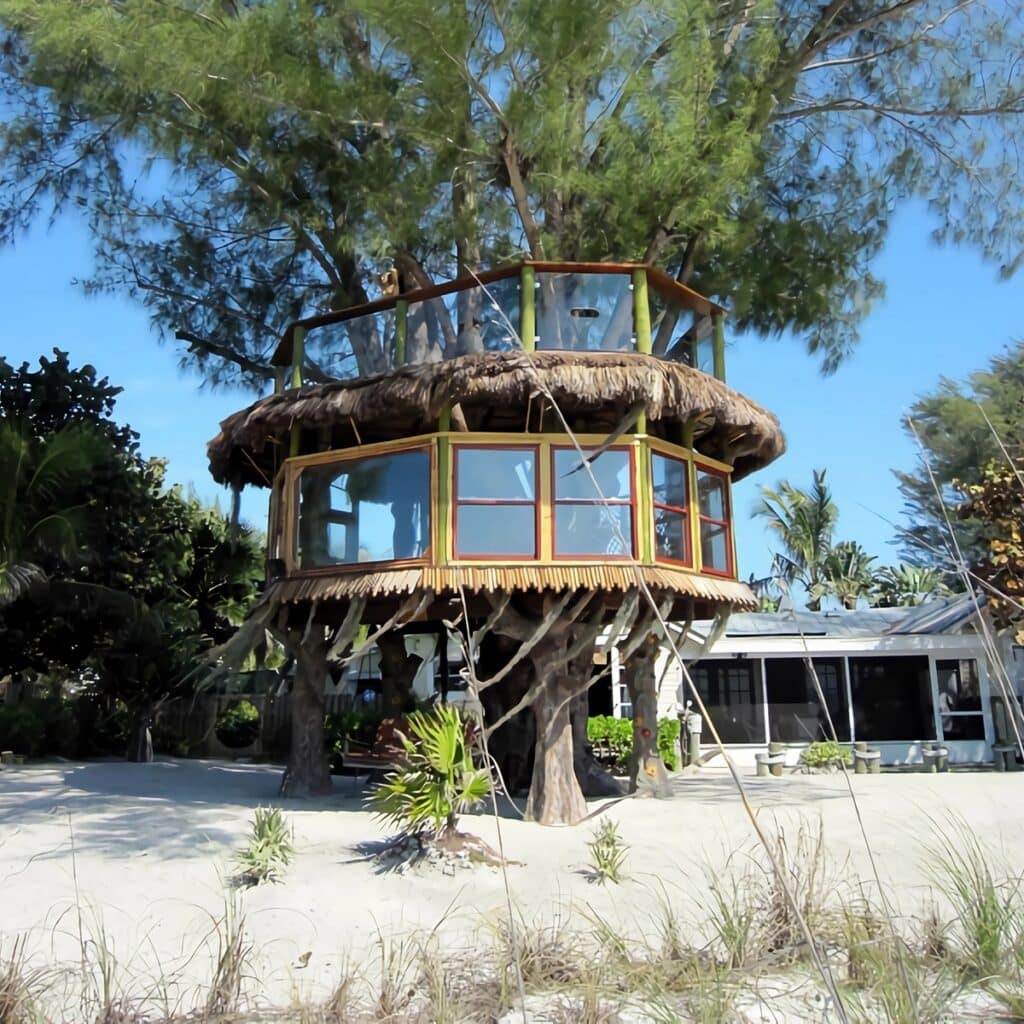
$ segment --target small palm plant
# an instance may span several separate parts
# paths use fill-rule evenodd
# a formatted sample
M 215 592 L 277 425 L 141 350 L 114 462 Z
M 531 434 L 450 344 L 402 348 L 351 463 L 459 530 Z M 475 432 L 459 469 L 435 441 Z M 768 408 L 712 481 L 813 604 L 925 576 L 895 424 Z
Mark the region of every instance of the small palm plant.
M 465 724 L 457 708 L 450 706 L 439 706 L 429 711 L 415 711 L 407 717 L 407 734 L 399 733 L 404 752 L 399 763 L 371 793 L 367 800 L 381 820 L 407 836 L 436 841 L 447 835 L 456 833 L 458 815 L 480 804 L 491 791 L 491 776 L 487 769 L 478 767 L 473 761 L 472 748 Z
M 237 882 L 242 885 L 251 886 L 280 881 L 284 871 L 291 862 L 294 855 L 294 834 L 292 828 L 279 808 L 256 808 L 250 839 L 247 847 L 236 854 L 236 865 L 238 869 Z

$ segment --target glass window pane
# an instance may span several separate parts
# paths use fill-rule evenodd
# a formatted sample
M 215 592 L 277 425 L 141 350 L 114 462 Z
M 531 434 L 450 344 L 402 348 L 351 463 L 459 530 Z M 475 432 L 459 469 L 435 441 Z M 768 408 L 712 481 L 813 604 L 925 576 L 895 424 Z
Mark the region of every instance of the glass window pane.
M 506 500 L 535 500 L 535 449 L 503 449 L 462 447 L 456 449 L 457 497 L 461 499 Z
M 428 452 L 421 450 L 305 468 L 300 477 L 299 542 L 299 565 L 304 568 L 335 564 L 349 564 L 422 557 L 429 547 L 430 459 Z
M 632 555 L 632 518 L 631 507 L 627 505 L 573 505 L 557 505 L 555 511 L 555 554 L 562 556 L 580 555 L 597 556 L 628 557 Z
M 628 500 L 631 495 L 630 460 L 629 451 L 617 450 L 606 451 L 589 463 L 590 469 L 582 465 L 581 457 L 575 449 L 554 449 L 554 488 L 556 501 L 570 499 L 596 501 L 602 498 Z M 596 479 L 599 490 L 595 490 L 591 472 Z
M 828 721 L 805 661 L 801 658 L 767 658 L 765 662 L 766 683 L 769 717 L 770 740 L 782 742 L 809 742 L 832 739 Z M 842 662 L 838 659 L 816 659 L 813 663 L 829 714 L 840 741 L 849 741 L 849 718 L 846 707 L 846 696 L 842 676 Z
M 981 710 L 980 689 L 976 662 L 972 659 L 958 660 L 937 660 L 936 665 L 939 707 L 944 740 L 984 739 L 984 722 Z
M 355 353 L 365 353 L 362 366 L 378 366 L 382 357 L 385 366 L 393 366 L 395 335 L 395 311 L 390 309 L 310 329 L 305 338 L 305 353 L 307 360 L 329 377 L 341 379 L 358 376 L 360 363 Z
M 936 738 L 927 658 L 915 656 L 872 658 L 850 658 L 851 689 L 854 713 L 855 739 L 871 742 L 932 740 Z
M 653 489 L 655 502 L 680 507 L 686 507 L 688 503 L 687 463 L 679 460 L 652 453 Z
M 520 348 L 518 336 L 520 315 L 519 304 L 520 279 L 517 275 L 482 286 L 474 286 L 434 298 L 409 304 L 407 316 L 407 363 L 427 362 L 487 351 L 506 351 Z
M 499 556 L 536 556 L 535 520 L 535 505 L 459 505 L 457 509 L 456 542 L 456 554 L 463 557 L 478 555 Z
M 538 349 L 630 351 L 634 349 L 631 278 L 629 274 L 541 273 L 537 276 L 536 298 Z
M 724 520 L 728 518 L 727 513 L 726 482 L 723 477 L 713 474 L 697 471 L 699 505 L 701 514 L 710 518 Z
M 656 556 L 660 558 L 666 558 L 689 564 L 689 516 L 656 507 L 654 511 Z
M 728 528 L 719 524 L 702 521 L 700 529 L 701 535 L 701 550 L 702 564 L 703 568 L 724 572 L 729 572 L 729 560 L 728 549 L 729 543 Z

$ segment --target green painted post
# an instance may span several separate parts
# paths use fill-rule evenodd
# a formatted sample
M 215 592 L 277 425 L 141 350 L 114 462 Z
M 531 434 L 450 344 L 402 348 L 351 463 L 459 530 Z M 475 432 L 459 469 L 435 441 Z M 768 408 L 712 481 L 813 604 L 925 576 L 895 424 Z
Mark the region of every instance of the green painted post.
M 713 366 L 714 376 L 722 382 L 726 381 L 725 362 L 725 349 L 724 318 L 721 313 L 713 313 L 712 317 L 713 331 Z
M 406 360 L 407 336 L 407 323 L 408 301 L 403 298 L 396 301 L 395 312 L 396 316 L 395 329 L 395 343 L 394 366 L 403 366 Z
M 642 442 L 637 451 L 639 461 L 637 479 L 639 493 L 637 502 L 639 551 L 641 562 L 649 564 L 654 563 L 653 512 L 653 487 L 651 469 L 651 455 L 647 442 Z
M 437 547 L 436 564 L 445 564 L 449 561 L 453 548 L 450 536 L 451 480 L 451 453 L 450 440 L 446 437 L 438 437 L 437 533 Z M 439 431 L 445 433 L 451 430 L 451 410 L 449 404 L 444 405 L 439 420 Z
M 292 338 L 291 388 L 298 388 L 302 387 L 302 370 L 304 359 L 305 328 L 299 326 L 293 327 Z
M 520 302 L 520 333 L 523 350 L 530 351 L 535 350 L 536 327 L 535 290 L 536 280 L 534 268 L 525 264 L 521 269 Z
M 645 268 L 639 268 L 632 271 L 634 314 L 634 322 L 636 338 L 636 352 L 650 354 L 652 350 L 651 323 L 647 280 Z

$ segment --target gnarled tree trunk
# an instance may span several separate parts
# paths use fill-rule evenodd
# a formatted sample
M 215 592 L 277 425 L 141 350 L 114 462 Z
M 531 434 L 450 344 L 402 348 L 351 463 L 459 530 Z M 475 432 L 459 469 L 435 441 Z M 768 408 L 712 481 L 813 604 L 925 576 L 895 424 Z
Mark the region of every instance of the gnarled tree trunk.
M 287 764 L 280 790 L 282 797 L 302 797 L 329 793 L 333 787 L 324 745 L 325 685 L 327 674 L 327 645 L 323 627 L 314 624 L 297 650 L 296 667 L 290 701 L 291 721 L 291 742 Z
M 575 694 L 573 680 L 562 672 L 548 673 L 540 693 L 532 706 L 535 722 L 536 741 L 532 782 L 525 813 L 525 818 L 544 824 L 576 824 L 586 816 L 587 810 L 583 793 L 575 774 L 571 717 L 571 702 Z M 538 672 L 544 671 L 535 658 Z
M 650 632 L 628 660 L 625 669 L 625 677 L 633 708 L 633 744 L 630 762 L 630 791 L 640 796 L 663 798 L 672 796 L 667 770 L 657 748 L 657 686 L 655 663 L 658 647 L 657 637 Z
M 589 715 L 589 703 L 587 690 L 582 690 L 573 700 L 571 710 L 573 741 L 574 770 L 582 791 L 586 797 L 604 797 L 625 795 L 626 791 L 625 786 L 597 761 L 593 754 L 587 735 L 587 722 Z
M 413 682 L 423 660 L 419 655 L 409 654 L 406 649 L 404 636 L 397 632 L 388 632 L 380 636 L 376 641 L 380 656 L 380 665 L 383 693 L 383 712 L 386 717 L 396 717 L 410 710 L 409 706 L 413 698 Z

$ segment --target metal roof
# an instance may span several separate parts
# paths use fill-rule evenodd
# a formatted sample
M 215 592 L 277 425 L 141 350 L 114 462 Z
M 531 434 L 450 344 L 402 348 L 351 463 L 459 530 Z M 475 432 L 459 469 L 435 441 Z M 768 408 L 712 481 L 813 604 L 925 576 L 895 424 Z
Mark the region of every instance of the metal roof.
M 944 599 L 933 600 L 916 607 L 877 608 L 818 612 L 795 610 L 773 613 L 741 613 L 730 616 L 724 636 L 734 638 L 746 636 L 864 638 L 888 635 L 935 634 L 949 632 L 975 614 L 975 598 L 968 594 Z M 692 632 L 707 636 L 712 624 L 710 620 L 693 622 Z

